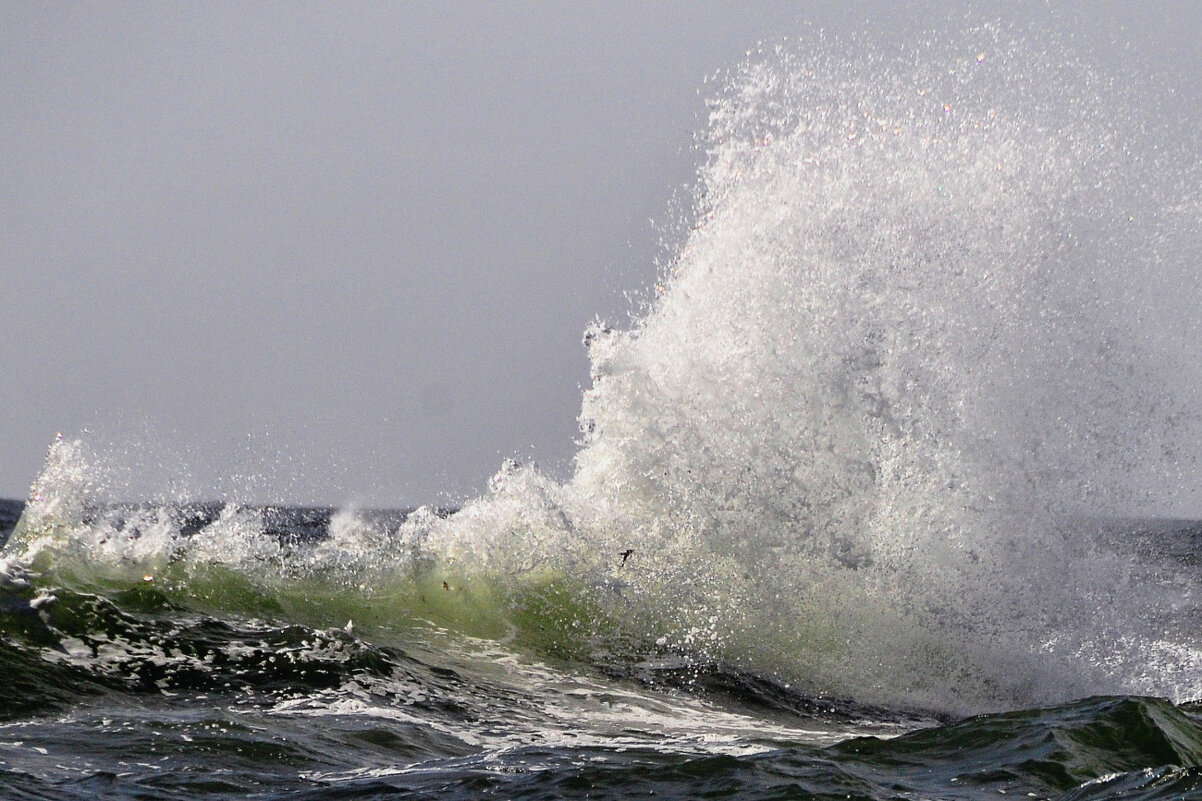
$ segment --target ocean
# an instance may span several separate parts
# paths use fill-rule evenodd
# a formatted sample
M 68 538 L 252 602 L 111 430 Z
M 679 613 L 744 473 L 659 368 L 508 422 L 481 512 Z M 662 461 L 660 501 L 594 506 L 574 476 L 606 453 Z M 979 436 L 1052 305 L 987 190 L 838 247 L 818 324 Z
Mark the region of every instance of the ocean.
M 145 497 L 128 498 L 120 458 L 82 433 L 56 436 L 25 500 L 0 503 L 0 797 L 16 799 L 787 798 L 913 799 L 1202 797 L 1201 523 L 1189 519 L 1202 434 L 1195 362 L 1202 206 L 1196 141 L 1163 138 L 1148 103 L 1055 45 L 988 26 L 897 52 L 816 39 L 759 49 L 712 83 L 699 178 L 659 281 L 626 329 L 596 321 L 583 336 L 591 367 L 573 473 L 562 481 L 531 465 L 507 460 L 479 496 L 450 508 L 372 509 L 195 497 L 173 480 Z

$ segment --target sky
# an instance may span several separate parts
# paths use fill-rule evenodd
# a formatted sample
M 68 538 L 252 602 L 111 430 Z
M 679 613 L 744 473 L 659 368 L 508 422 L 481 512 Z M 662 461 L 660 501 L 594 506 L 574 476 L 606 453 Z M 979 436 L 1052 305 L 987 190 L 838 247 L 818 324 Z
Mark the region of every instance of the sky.
M 887 44 L 925 31 L 994 20 L 1062 30 L 1102 69 L 1145 71 L 1202 119 L 1202 4 L 1188 2 L 1024 4 L 908 3 L 253 3 L 55 4 L 0 1 L 0 497 L 24 498 L 55 435 L 84 436 L 111 462 L 130 496 L 230 497 L 246 501 L 398 506 L 457 502 L 480 492 L 506 457 L 536 462 L 557 478 L 570 474 L 588 365 L 580 336 L 594 318 L 625 325 L 688 224 L 687 192 L 700 161 L 693 136 L 704 127 L 706 82 L 755 46 L 819 27 L 839 37 L 866 31 Z

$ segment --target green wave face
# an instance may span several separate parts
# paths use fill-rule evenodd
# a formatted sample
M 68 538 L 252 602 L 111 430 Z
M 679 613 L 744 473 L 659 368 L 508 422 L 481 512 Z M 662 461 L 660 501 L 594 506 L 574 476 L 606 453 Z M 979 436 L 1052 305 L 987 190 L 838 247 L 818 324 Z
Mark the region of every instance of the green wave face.
M 198 522 L 197 511 L 183 506 L 103 504 L 89 483 L 83 443 L 57 440 L 25 510 L 3 552 L 4 585 L 10 605 L 70 638 L 82 638 L 87 626 L 61 626 L 68 609 L 88 598 L 111 613 L 173 618 L 199 615 L 218 620 L 244 620 L 352 631 L 377 643 L 399 645 L 412 641 L 416 633 L 444 630 L 458 635 L 502 642 L 541 656 L 569 660 L 632 658 L 657 637 L 656 620 L 646 613 L 636 615 L 622 584 L 575 561 L 517 557 L 502 561 L 452 542 L 441 530 L 463 528 L 428 509 L 393 517 L 387 526 L 343 512 L 303 529 L 281 526 L 278 510 L 234 506 L 211 506 Z M 542 525 L 507 531 L 509 539 L 560 536 Z M 102 614 L 93 621 L 103 632 L 107 619 Z
M 779 583 L 783 566 L 757 571 L 737 554 L 673 525 L 644 528 L 632 548 L 626 521 L 589 521 L 576 496 L 526 467 L 499 473 L 487 495 L 450 516 L 426 509 L 384 518 L 367 513 L 285 510 L 253 507 L 103 504 L 62 477 L 89 474 L 79 443 L 55 444 L 41 481 L 3 553 L 6 600 L 17 620 L 43 622 L 25 631 L 27 644 L 72 657 L 50 661 L 103 682 L 129 667 L 125 656 L 108 666 L 104 659 L 147 648 L 168 664 L 173 647 L 190 664 L 218 658 L 200 646 L 158 644 L 162 632 L 189 620 L 252 625 L 251 640 L 261 625 L 287 640 L 289 627 L 365 648 L 410 648 L 446 634 L 499 643 L 533 657 L 583 665 L 617 676 L 666 676 L 658 666 L 720 665 L 787 683 L 803 694 L 906 709 L 951 710 L 1014 706 L 1041 692 L 1083 694 L 1089 676 L 1074 664 L 1063 674 L 1032 666 L 1031 654 L 1006 650 L 1013 643 L 973 643 L 926 624 L 884 591 L 874 593 L 858 568 L 823 574 L 800 564 L 795 569 L 811 581 Z M 165 679 L 161 672 L 140 666 L 136 675 Z

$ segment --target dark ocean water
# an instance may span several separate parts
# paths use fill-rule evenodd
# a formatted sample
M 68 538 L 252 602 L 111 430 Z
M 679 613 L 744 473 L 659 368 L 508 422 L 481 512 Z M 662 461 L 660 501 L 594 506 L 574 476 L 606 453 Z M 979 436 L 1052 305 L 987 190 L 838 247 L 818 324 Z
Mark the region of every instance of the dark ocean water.
M 1014 711 L 963 717 L 911 709 L 888 709 L 798 692 L 780 680 L 683 654 L 573 661 L 530 647 L 476 639 L 429 623 L 362 634 L 353 626 L 315 626 L 235 581 L 196 594 L 135 576 L 132 581 L 84 579 L 76 569 L 43 581 L 10 569 L 0 595 L 0 797 L 18 799 L 176 798 L 347 799 L 438 798 L 900 798 L 991 799 L 1003 794 L 1040 798 L 1179 798 L 1202 792 L 1202 707 L 1151 697 L 1109 696 Z M 332 509 L 248 508 L 243 513 L 262 522 L 256 535 L 300 547 L 328 538 Z M 1198 557 L 1195 526 L 1139 526 L 1139 548 L 1175 549 L 1174 560 Z M 223 519 L 222 505 L 173 508 L 185 537 L 197 537 Z M 149 506 L 92 510 L 87 526 L 126 526 Z M 5 538 L 20 516 L 21 503 L 0 502 Z M 401 522 L 407 512 L 374 512 L 366 520 Z

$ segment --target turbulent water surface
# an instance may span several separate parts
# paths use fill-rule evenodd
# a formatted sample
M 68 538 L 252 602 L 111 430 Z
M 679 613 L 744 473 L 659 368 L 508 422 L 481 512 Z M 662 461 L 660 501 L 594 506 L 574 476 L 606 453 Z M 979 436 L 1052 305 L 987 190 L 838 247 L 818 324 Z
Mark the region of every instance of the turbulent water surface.
M 1053 47 L 984 29 L 924 42 L 904 54 L 814 40 L 758 52 L 717 82 L 689 229 L 630 331 L 594 324 L 584 337 L 592 367 L 574 476 L 560 484 L 528 465 L 505 463 L 483 496 L 454 511 L 327 509 L 199 501 L 174 488 L 144 502 L 121 497 L 120 464 L 82 437 L 57 437 L 25 503 L 0 504 L 0 796 L 15 798 L 741 797 L 922 798 L 1175 798 L 1202 792 L 1202 638 L 1198 634 L 1202 526 L 1176 520 L 1198 482 L 1197 309 L 1200 205 L 1197 142 L 1160 138 L 1155 111 Z

